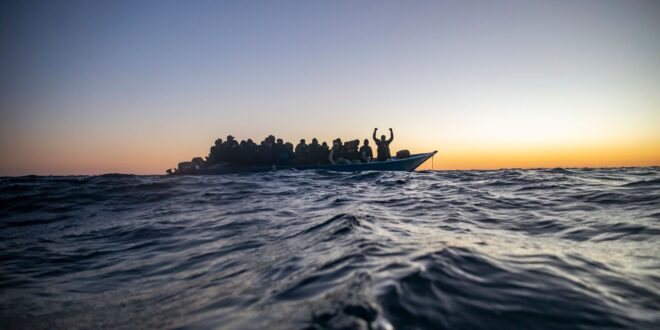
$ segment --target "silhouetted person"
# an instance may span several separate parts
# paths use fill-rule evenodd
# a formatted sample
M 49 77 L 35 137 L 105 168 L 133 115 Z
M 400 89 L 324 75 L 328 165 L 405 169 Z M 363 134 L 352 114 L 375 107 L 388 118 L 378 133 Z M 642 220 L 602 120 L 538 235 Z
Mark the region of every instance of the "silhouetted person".
M 357 140 L 353 140 L 351 145 L 352 151 L 354 159 L 351 159 L 355 162 L 360 162 L 360 158 L 359 147 L 360 142 L 359 139 L 355 139 Z
M 359 140 L 351 140 L 353 141 L 348 141 L 344 143 L 343 150 L 343 158 L 344 158 L 352 162 L 356 162 L 360 160 L 358 147 L 359 143 Z
M 221 148 L 221 158 L 233 164 L 238 163 L 239 159 L 239 145 L 232 135 L 228 135 L 226 140 L 223 144 L 223 148 Z M 226 155 L 222 156 L 222 154 L 223 153 Z
M 317 138 L 313 138 L 311 143 L 308 146 L 307 151 L 308 159 L 308 163 L 313 164 L 317 164 L 321 162 L 321 145 L 319 145 Z
M 285 164 L 290 164 L 294 159 L 294 147 L 292 143 L 288 142 L 287 142 L 285 143 L 284 144 L 284 148 L 286 155 L 285 160 Z
M 252 139 L 248 139 L 246 145 L 247 147 L 247 151 L 248 165 L 257 165 L 259 161 L 258 152 L 258 144 L 254 143 Z
M 375 128 L 373 134 L 373 138 L 377 146 L 378 161 L 384 161 L 391 158 L 390 150 L 389 145 L 393 140 L 393 132 L 392 128 L 389 129 L 390 133 L 390 139 L 386 140 L 386 135 L 381 135 L 380 141 L 376 137 L 377 128 Z
M 229 148 L 226 141 L 223 141 L 219 147 L 218 145 L 217 151 L 218 157 L 218 161 L 223 162 L 227 161 L 228 159 L 228 152 Z
M 327 164 L 329 161 L 329 152 L 330 152 L 328 144 L 326 142 L 322 142 L 319 155 L 320 155 L 319 162 L 323 164 Z
M 359 148 L 360 158 L 363 162 L 368 163 L 372 161 L 373 157 L 373 153 L 371 148 L 369 145 L 369 141 L 368 139 L 364 139 L 363 146 Z
M 330 150 L 329 152 L 328 159 L 331 164 L 346 164 L 351 162 L 344 157 L 342 144 L 340 139 L 337 139 L 333 141 L 333 146 Z
M 280 165 L 284 164 L 288 162 L 288 153 L 282 139 L 277 139 L 275 144 L 273 148 L 275 164 Z
M 258 149 L 259 159 L 259 165 L 272 165 L 274 160 L 274 150 L 273 145 L 270 138 L 265 138 L 261 143 Z
M 309 162 L 309 157 L 308 146 L 306 143 L 305 139 L 301 139 L 299 144 L 295 147 L 295 156 L 296 162 L 300 164 L 304 164 Z
M 211 147 L 207 161 L 209 165 L 217 164 L 220 160 L 220 152 L 222 144 L 222 139 L 217 139 L 215 142 L 214 146 Z
M 248 145 L 247 141 L 243 140 L 239 143 L 238 153 L 239 157 L 238 158 L 238 163 L 241 165 L 250 165 L 251 159 L 250 149 Z
M 336 138 L 336 139 L 332 141 L 332 146 L 330 146 L 330 150 L 331 149 L 335 148 L 335 144 L 338 144 L 338 149 L 336 153 L 335 151 L 335 156 L 343 156 L 343 149 L 344 151 L 343 144 L 341 138 Z

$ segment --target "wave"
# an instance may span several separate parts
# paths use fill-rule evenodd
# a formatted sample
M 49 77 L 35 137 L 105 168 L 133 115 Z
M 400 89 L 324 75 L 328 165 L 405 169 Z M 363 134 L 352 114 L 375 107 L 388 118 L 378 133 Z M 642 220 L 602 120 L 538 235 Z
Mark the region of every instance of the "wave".
M 530 267 L 528 259 L 517 264 L 505 263 L 486 257 L 473 250 L 458 248 L 447 248 L 416 258 L 423 267 L 419 267 L 385 287 L 379 299 L 386 317 L 395 327 L 432 328 L 488 328 L 495 324 L 504 328 L 517 328 L 540 329 L 582 326 L 588 328 L 617 327 L 622 328 L 634 321 L 629 316 L 629 311 L 625 302 L 620 302 L 614 306 L 598 291 L 583 285 L 551 269 L 571 268 L 560 259 L 551 257 L 546 260 L 535 260 L 544 268 Z M 650 326 L 652 320 L 647 320 L 646 325 Z
M 660 178 L 655 178 L 657 179 L 646 180 L 642 180 L 629 183 L 623 185 L 623 186 L 628 187 L 656 187 L 656 188 L 660 186 Z
M 145 176 L 114 174 L 96 176 L 0 178 L 0 290 L 0 324 L 12 328 L 50 328 L 93 327 L 122 328 L 305 328 L 309 329 L 476 328 L 653 328 L 660 320 L 657 244 L 659 235 L 660 167 L 605 169 L 512 169 L 493 171 L 424 171 L 416 173 L 297 171 L 200 177 Z

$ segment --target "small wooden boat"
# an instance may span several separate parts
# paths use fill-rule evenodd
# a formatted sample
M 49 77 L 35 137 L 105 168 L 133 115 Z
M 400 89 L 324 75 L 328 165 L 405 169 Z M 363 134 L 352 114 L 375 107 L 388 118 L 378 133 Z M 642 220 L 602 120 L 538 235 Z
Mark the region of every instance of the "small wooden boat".
M 175 174 L 200 175 L 217 175 L 239 173 L 252 173 L 291 169 L 300 170 L 320 170 L 344 172 L 377 171 L 413 171 L 427 160 L 433 156 L 438 151 L 434 151 L 429 153 L 414 154 L 404 158 L 395 158 L 385 161 L 365 163 L 335 164 L 301 165 L 259 166 L 243 166 L 217 165 L 208 167 L 192 168 L 183 172 L 178 172 Z

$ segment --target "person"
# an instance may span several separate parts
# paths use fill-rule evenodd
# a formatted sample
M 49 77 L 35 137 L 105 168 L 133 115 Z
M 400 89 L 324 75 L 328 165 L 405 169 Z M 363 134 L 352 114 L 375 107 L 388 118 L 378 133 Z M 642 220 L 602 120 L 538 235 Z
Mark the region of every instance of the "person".
M 373 134 L 373 138 L 377 146 L 377 157 L 378 161 L 384 161 L 390 159 L 391 157 L 389 146 L 393 139 L 393 132 L 392 128 L 389 128 L 390 136 L 389 140 L 386 140 L 386 135 L 381 135 L 380 141 L 376 138 L 377 128 L 375 128 Z
M 328 157 L 328 161 L 332 164 L 346 164 L 350 163 L 350 161 L 344 158 L 344 154 L 341 141 L 339 138 L 333 141 L 333 147 L 330 149 Z
M 320 156 L 319 161 L 322 164 L 327 164 L 329 160 L 329 154 L 330 152 L 328 144 L 324 141 L 321 145 L 319 155 Z
M 258 157 L 259 161 L 258 164 L 261 165 L 272 165 L 274 160 L 273 156 L 274 152 L 273 149 L 273 145 L 270 138 L 265 138 L 261 143 L 258 149 Z
M 289 160 L 287 148 L 281 138 L 276 139 L 276 143 L 273 148 L 274 154 L 274 164 L 276 165 L 280 165 L 287 164 Z
M 224 162 L 228 161 L 228 148 L 227 141 L 223 141 L 225 142 L 221 142 L 220 146 L 218 146 L 217 151 L 218 158 L 216 159 L 220 162 Z M 220 140 L 222 139 L 217 139 Z
M 294 147 L 292 143 L 288 142 L 286 142 L 285 144 L 284 142 L 284 147 L 285 153 L 286 155 L 284 164 L 290 164 L 294 159 Z
M 220 138 L 215 141 L 214 147 L 213 145 L 210 149 L 210 151 L 207 160 L 208 164 L 211 165 L 216 164 L 220 159 L 220 150 L 223 142 Z
M 258 144 L 254 143 L 252 139 L 248 139 L 247 142 L 247 152 L 248 158 L 247 156 L 247 161 L 249 165 L 256 165 L 259 163 L 258 148 Z
M 230 161 L 234 163 L 234 164 L 238 164 L 240 161 L 240 146 L 238 141 L 232 136 L 230 136 L 231 138 L 230 143 L 231 141 L 230 148 Z
M 250 148 L 247 141 L 243 140 L 239 143 L 238 156 L 239 154 L 238 160 L 239 164 L 244 166 L 251 165 L 251 159 Z
M 226 140 L 227 141 L 223 142 L 220 154 L 222 161 L 227 161 L 232 164 L 236 164 L 238 162 L 239 154 L 238 155 L 239 150 L 239 146 L 237 142 L 232 135 L 228 135 Z
M 295 147 L 295 159 L 298 164 L 304 164 L 308 162 L 309 160 L 308 150 L 308 146 L 305 139 L 301 139 L 299 144 Z
M 351 162 L 359 162 L 360 157 L 359 156 L 359 152 L 358 148 L 359 144 L 359 140 L 350 140 L 352 141 L 347 141 L 344 145 L 344 150 L 343 148 L 344 154 L 344 158 L 350 161 Z
M 317 164 L 321 162 L 321 145 L 319 145 L 317 138 L 313 138 L 311 143 L 309 144 L 307 149 L 308 163 L 311 164 Z
M 361 162 L 360 158 L 359 147 L 360 142 L 359 139 L 357 139 L 352 141 L 352 152 L 354 156 L 353 162 L 357 163 Z
M 274 144 L 273 145 L 272 149 L 273 153 L 273 165 L 277 165 L 279 164 L 280 154 L 284 147 L 283 144 L 283 140 L 281 139 L 276 139 Z
M 363 146 L 359 148 L 360 158 L 362 162 L 367 163 L 371 162 L 373 158 L 373 153 L 371 148 L 369 145 L 369 141 L 368 139 L 364 139 Z

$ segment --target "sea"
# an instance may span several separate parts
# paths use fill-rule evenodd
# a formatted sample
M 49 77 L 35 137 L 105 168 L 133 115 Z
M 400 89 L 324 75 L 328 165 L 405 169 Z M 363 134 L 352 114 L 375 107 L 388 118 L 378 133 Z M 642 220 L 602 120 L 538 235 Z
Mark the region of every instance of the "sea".
M 0 329 L 660 329 L 660 167 L 639 168 L 502 170 L 338 173 L 321 171 L 286 171 L 218 176 L 145 176 L 113 174 L 96 176 L 33 176 L 0 178 Z

